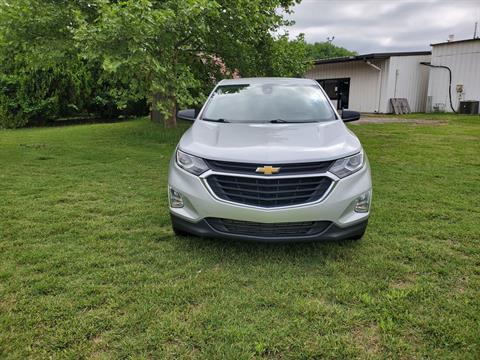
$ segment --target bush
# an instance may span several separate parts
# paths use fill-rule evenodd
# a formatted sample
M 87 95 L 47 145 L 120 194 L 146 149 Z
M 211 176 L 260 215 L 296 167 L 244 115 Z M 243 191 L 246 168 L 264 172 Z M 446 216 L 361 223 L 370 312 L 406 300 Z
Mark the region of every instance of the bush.
M 4 96 L 0 94 L 0 128 L 17 128 L 25 126 L 29 122 L 26 118 L 20 115 L 18 115 L 14 109 L 15 105 L 11 102 L 9 98 Z
M 0 75 L 0 128 L 15 128 L 27 126 L 43 125 L 57 118 L 77 116 L 110 118 L 116 118 L 122 115 L 145 115 L 148 111 L 147 103 L 145 99 L 127 103 L 124 109 L 118 109 L 115 99 L 111 93 L 113 89 L 118 89 L 121 85 L 108 80 L 99 80 L 102 76 L 103 69 L 98 65 L 79 62 L 68 65 L 68 69 L 60 66 L 48 69 L 29 70 L 19 66 L 19 70 L 11 69 Z
M 51 90 L 52 86 L 51 82 L 46 75 L 38 72 L 27 73 L 26 71 L 12 74 L 0 76 L 0 126 L 6 128 L 12 128 L 24 126 L 51 118 L 58 114 L 58 98 L 55 93 Z

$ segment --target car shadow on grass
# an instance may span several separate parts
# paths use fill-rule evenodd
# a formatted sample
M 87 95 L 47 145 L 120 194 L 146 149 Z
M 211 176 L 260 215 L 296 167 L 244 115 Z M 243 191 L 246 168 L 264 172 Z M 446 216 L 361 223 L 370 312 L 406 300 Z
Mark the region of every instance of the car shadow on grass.
M 290 260 L 311 258 L 336 259 L 347 259 L 354 255 L 357 249 L 362 246 L 363 240 L 314 241 L 270 242 L 246 241 L 230 240 L 210 238 L 204 238 L 192 236 L 174 236 L 180 249 L 186 252 L 190 252 L 192 256 L 201 256 L 210 257 L 214 254 L 221 256 L 223 259 L 227 258 L 233 261 L 243 262 L 248 258 L 254 261 L 259 260 L 292 259 Z

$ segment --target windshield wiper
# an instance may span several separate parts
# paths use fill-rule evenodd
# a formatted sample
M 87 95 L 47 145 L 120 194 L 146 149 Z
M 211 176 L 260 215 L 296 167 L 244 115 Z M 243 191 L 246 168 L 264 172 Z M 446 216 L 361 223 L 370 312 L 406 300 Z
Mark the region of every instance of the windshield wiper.
M 315 121 L 291 121 L 280 119 L 276 119 L 268 121 L 271 123 L 310 123 Z
M 224 119 L 225 118 L 213 119 L 207 118 L 203 118 L 201 119 L 205 121 L 216 122 L 224 123 L 228 123 L 230 122 Z
M 291 123 L 291 121 L 287 121 L 282 119 L 275 119 L 273 120 L 268 121 L 271 123 Z

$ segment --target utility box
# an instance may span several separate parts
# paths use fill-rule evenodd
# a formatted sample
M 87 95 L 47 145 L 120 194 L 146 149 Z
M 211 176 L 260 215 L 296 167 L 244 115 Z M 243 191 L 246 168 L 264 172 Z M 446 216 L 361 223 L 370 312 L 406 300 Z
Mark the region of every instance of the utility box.
M 479 101 L 460 101 L 459 108 L 458 112 L 461 114 L 479 114 Z

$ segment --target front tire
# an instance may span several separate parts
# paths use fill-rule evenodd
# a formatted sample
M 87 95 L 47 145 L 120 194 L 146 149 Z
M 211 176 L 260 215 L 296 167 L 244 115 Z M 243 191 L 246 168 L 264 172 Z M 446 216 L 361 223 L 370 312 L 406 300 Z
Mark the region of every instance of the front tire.
M 366 231 L 364 230 L 363 232 L 350 238 L 349 240 L 356 241 L 358 241 L 362 239 Z
M 188 233 L 173 226 L 172 225 L 172 229 L 176 237 L 177 236 L 187 236 L 188 234 Z

